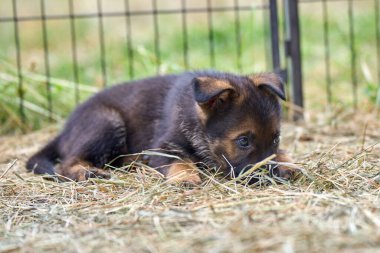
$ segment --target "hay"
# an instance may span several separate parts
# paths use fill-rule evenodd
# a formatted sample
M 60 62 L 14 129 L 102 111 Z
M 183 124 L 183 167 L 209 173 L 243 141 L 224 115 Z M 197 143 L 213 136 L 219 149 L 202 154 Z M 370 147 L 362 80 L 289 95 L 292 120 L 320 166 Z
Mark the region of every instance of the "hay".
M 57 131 L 53 128 L 22 136 L 0 137 L 0 224 L 0 251 L 7 252 L 56 251 L 75 252 L 110 252 L 114 251 L 133 252 L 137 251 L 154 252 L 232 252 L 274 251 L 281 252 L 379 252 L 380 241 L 380 120 L 371 114 L 345 112 L 339 115 L 313 117 L 305 125 L 284 124 L 283 141 L 285 146 L 303 166 L 303 174 L 290 183 L 265 186 L 245 187 L 235 182 L 220 182 L 211 177 L 206 177 L 203 188 L 185 189 L 169 185 L 154 173 L 142 167 L 129 172 L 113 171 L 112 180 L 94 179 L 90 182 L 80 183 L 70 182 L 58 183 L 27 173 L 24 168 L 24 161 Z

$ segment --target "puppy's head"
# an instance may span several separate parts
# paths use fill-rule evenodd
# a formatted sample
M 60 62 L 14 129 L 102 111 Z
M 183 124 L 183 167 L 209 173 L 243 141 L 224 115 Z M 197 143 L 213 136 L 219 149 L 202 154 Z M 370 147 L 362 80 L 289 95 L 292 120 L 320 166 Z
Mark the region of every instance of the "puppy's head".
M 195 97 L 197 114 L 207 136 L 209 143 L 209 149 L 225 173 L 231 173 L 231 167 L 235 176 L 250 165 L 257 163 L 273 154 L 277 153 L 279 144 L 281 107 L 278 98 L 285 99 L 285 97 L 282 80 L 276 75 L 272 73 L 257 74 L 259 75 L 245 76 L 223 75 L 204 76 L 198 77 L 193 80 L 194 97 Z

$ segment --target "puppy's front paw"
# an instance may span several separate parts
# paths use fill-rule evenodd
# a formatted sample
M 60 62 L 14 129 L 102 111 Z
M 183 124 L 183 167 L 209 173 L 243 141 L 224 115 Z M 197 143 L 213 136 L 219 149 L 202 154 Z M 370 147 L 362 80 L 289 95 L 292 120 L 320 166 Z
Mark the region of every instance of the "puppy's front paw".
M 194 164 L 190 163 L 174 163 L 170 165 L 170 167 L 166 169 L 165 173 L 164 173 L 166 178 L 169 183 L 178 184 L 182 186 L 188 187 L 192 187 L 200 185 L 202 182 L 196 167 Z
M 281 178 L 289 180 L 290 179 L 301 169 L 292 166 L 292 167 L 281 164 L 280 164 L 275 168 L 273 170 L 273 175 L 274 175 Z M 288 163 L 293 165 L 293 159 L 283 150 L 279 150 L 279 151 L 277 154 L 276 161 L 280 163 Z
M 275 168 L 274 167 L 273 174 L 276 176 L 281 178 L 286 179 L 288 180 L 292 178 L 298 170 L 297 168 L 292 168 L 281 165 Z
M 96 178 L 109 179 L 111 178 L 111 174 L 105 170 L 94 167 L 91 167 L 86 170 L 85 178 L 87 179 L 92 178 Z
M 89 179 L 90 178 L 95 178 L 95 177 L 107 179 L 111 178 L 110 173 L 102 169 L 91 166 L 91 165 L 84 161 L 79 161 L 79 162 L 67 164 L 62 164 L 58 167 L 56 173 L 62 178 L 60 179 L 66 180 L 70 179 L 76 181 L 85 181 Z

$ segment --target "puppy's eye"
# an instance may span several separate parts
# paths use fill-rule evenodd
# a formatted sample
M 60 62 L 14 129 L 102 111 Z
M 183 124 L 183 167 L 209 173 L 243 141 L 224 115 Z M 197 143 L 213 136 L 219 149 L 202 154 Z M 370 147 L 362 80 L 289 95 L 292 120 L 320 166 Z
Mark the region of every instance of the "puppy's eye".
M 275 139 L 274 137 L 273 143 L 274 145 L 278 145 L 280 141 L 280 137 L 276 137 Z
M 250 142 L 249 137 L 245 136 L 241 136 L 237 138 L 236 141 L 237 145 L 241 148 L 246 148 L 250 147 Z

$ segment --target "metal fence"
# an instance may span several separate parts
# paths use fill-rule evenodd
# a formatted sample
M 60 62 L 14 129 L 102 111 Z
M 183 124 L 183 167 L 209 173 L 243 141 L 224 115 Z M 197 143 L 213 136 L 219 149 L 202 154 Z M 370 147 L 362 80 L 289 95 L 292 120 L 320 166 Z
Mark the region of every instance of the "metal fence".
M 55 104 L 62 94 L 55 93 L 57 78 L 71 81 L 73 97 L 65 99 L 64 103 L 75 106 L 87 96 L 81 96 L 81 83 L 103 88 L 113 83 L 149 75 L 176 72 L 187 69 L 214 68 L 244 72 L 271 70 L 271 55 L 279 65 L 278 46 L 271 46 L 270 42 L 279 43 L 278 38 L 271 41 L 271 34 L 275 34 L 279 23 L 271 23 L 270 19 L 277 18 L 277 13 L 269 13 L 271 1 L 249 1 L 239 0 L 215 2 L 210 0 L 204 1 L 185 0 L 177 1 L 159 1 L 155 0 L 135 1 L 128 0 L 107 2 L 102 0 L 82 1 L 67 0 L 61 1 L 32 0 L 27 2 L 20 0 L 3 0 L 0 19 L 2 37 L 8 39 L 4 43 L 1 57 L 7 65 L 15 65 L 15 75 L 17 79 L 12 85 L 17 85 L 16 93 L 12 95 L 18 98 L 19 113 L 23 122 L 28 121 L 28 115 L 33 112 L 28 96 L 28 79 L 30 72 L 41 75 L 38 86 L 47 100 L 38 102 L 39 110 L 52 121 L 66 114 L 56 115 L 62 104 Z M 171 50 L 165 43 L 170 29 L 176 29 L 176 48 Z M 194 53 L 191 40 L 199 33 L 206 36 L 196 43 L 197 56 L 201 61 L 192 61 L 191 57 Z M 71 71 L 57 71 L 57 57 L 65 58 L 70 54 L 67 66 Z M 111 31 L 122 32 L 123 36 L 113 38 L 120 43 L 114 47 L 107 40 Z M 98 56 L 84 67 L 80 55 L 84 52 Z M 226 45 L 226 37 L 232 49 L 227 58 L 219 56 L 224 54 L 219 45 Z M 93 78 L 83 77 L 88 69 L 95 72 Z M 116 74 L 113 71 L 116 64 L 123 65 L 123 69 Z M 80 35 L 89 30 L 94 34 L 90 39 Z M 144 57 L 151 59 L 150 67 L 143 66 Z M 86 39 L 89 44 L 97 43 L 89 50 L 83 45 Z M 115 64 L 113 51 L 118 50 L 119 62 Z M 181 57 L 173 60 L 167 54 L 175 52 L 176 56 Z M 222 21 L 227 25 L 226 34 L 223 35 Z M 32 46 L 29 41 L 37 38 L 42 38 Z M 144 43 L 137 40 L 144 33 Z M 250 48 L 258 48 L 256 56 Z M 229 62 L 220 68 L 220 61 Z M 56 35 L 55 29 L 65 31 Z M 38 56 L 29 55 L 38 51 Z M 148 48 L 140 48 L 145 43 Z M 256 64 L 246 63 L 254 60 Z M 201 33 L 196 27 L 202 27 Z M 275 48 L 272 55 L 270 48 Z M 170 69 L 171 64 L 177 66 Z M 45 80 L 41 80 L 41 76 L 45 76 Z M 55 46 L 60 45 L 65 41 L 64 46 Z M 46 87 L 41 90 L 41 84 Z M 251 34 L 249 38 L 244 34 Z M 246 18 L 251 18 L 249 23 Z M 63 56 L 62 51 L 67 52 Z
M 301 37 L 303 66 L 305 79 L 303 85 L 307 89 L 310 82 L 318 82 L 320 91 L 310 93 L 306 100 L 318 97 L 328 104 L 335 104 L 350 101 L 345 106 L 356 109 L 361 107 L 368 99 L 380 106 L 380 59 L 379 0 L 300 0 L 298 5 L 300 10 Z M 307 15 L 319 15 L 319 21 L 311 26 L 307 21 Z M 310 61 L 316 56 L 319 64 L 323 69 L 314 69 Z M 308 52 L 312 46 L 321 51 L 317 54 Z M 318 33 L 318 37 L 312 35 Z M 320 103 L 320 99 L 315 101 Z
M 7 113 L 16 107 L 23 126 L 39 127 L 41 119 L 57 120 L 64 117 L 79 103 L 96 90 L 118 82 L 151 75 L 178 72 L 189 69 L 215 68 L 221 70 L 244 73 L 273 70 L 281 74 L 288 82 L 292 101 L 296 106 L 303 107 L 303 89 L 316 86 L 320 90 L 317 97 L 314 92 L 306 92 L 306 102 L 324 95 L 328 103 L 333 103 L 341 93 L 335 89 L 340 85 L 343 91 L 348 91 L 346 76 L 334 69 L 342 63 L 336 60 L 337 46 L 348 48 L 349 52 L 342 60 L 350 59 L 349 66 L 352 102 L 354 107 L 358 107 L 360 84 L 366 75 L 358 71 L 358 65 L 363 63 L 363 57 L 358 51 L 359 46 L 373 44 L 368 50 L 371 58 L 366 64 L 370 73 L 376 73 L 377 78 L 372 86 L 376 87 L 379 79 L 379 0 L 283 0 L 227 0 L 219 1 L 183 0 L 179 1 L 165 0 L 143 0 L 139 1 L 119 0 L 110 1 L 98 0 L 27 0 L 2 0 L 0 7 L 0 81 L 4 83 L 0 101 Z M 355 14 L 363 10 L 368 11 L 367 20 L 374 35 L 365 43 L 358 44 L 363 28 L 358 26 Z M 338 24 L 341 31 L 336 35 L 335 17 L 347 15 L 347 20 Z M 325 69 L 314 74 L 314 66 L 309 63 L 315 61 Z M 302 116 L 301 110 L 296 110 L 295 119 Z M 309 16 L 316 16 L 311 23 Z M 316 54 L 322 49 L 324 54 Z M 320 34 L 316 39 L 314 34 Z M 316 53 L 308 48 L 314 48 Z M 325 88 L 321 89 L 322 82 Z

